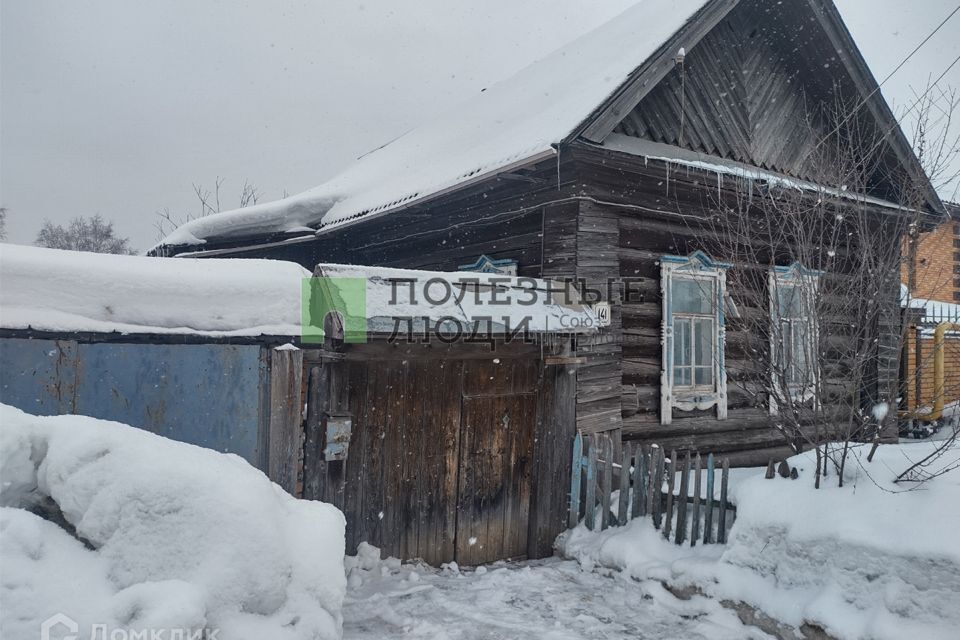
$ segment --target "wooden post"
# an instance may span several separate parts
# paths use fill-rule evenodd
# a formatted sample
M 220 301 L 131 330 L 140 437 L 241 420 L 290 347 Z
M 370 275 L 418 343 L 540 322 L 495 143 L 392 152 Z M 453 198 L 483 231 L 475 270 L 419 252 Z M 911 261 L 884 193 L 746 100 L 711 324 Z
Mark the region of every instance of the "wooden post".
M 669 540 L 673 516 L 673 505 L 674 499 L 673 492 L 675 484 L 675 476 L 677 467 L 676 462 L 676 451 L 671 451 L 670 462 L 667 468 L 667 484 L 668 490 L 665 511 L 666 519 L 663 530 L 663 537 Z
M 633 489 L 633 497 L 631 518 L 634 519 L 645 515 L 646 500 L 647 470 L 646 450 L 637 445 L 634 450 Z
M 569 506 L 569 516 L 568 523 L 570 529 L 576 527 L 579 521 L 581 477 L 583 458 L 583 449 L 582 436 L 578 433 L 574 438 L 572 456 L 571 477 Z
M 585 524 L 589 530 L 595 530 L 596 494 L 597 447 L 598 443 L 596 437 L 590 437 L 589 442 L 588 461 L 587 466 L 585 504 Z
M 631 468 L 631 454 L 634 448 L 632 445 L 622 446 L 621 464 L 619 488 L 618 515 L 618 526 L 623 526 L 627 523 L 628 517 Z
M 694 494 L 693 509 L 691 523 L 691 547 L 695 546 L 700 536 L 700 518 L 701 496 L 701 476 L 702 466 L 701 455 L 698 453 L 695 460 L 694 473 Z
M 664 471 L 664 450 L 658 447 L 653 449 L 652 455 L 655 459 L 651 459 L 651 479 L 648 490 L 648 506 L 656 529 L 660 528 L 662 524 L 662 512 L 661 493 Z
M 677 510 L 677 518 L 675 540 L 675 544 L 680 545 L 684 542 L 686 533 L 687 507 L 689 488 L 690 454 L 688 451 L 684 459 L 680 484 L 680 491 L 678 495 Z
M 723 545 L 726 541 L 726 521 L 727 499 L 727 493 L 729 469 L 729 459 L 725 458 L 723 461 L 722 470 L 720 501 L 720 510 L 717 535 L 717 542 Z
M 704 544 L 708 544 L 713 542 L 713 534 L 712 530 L 713 522 L 715 466 L 713 453 L 710 453 L 707 458 L 706 508 L 704 528 Z
M 300 349 L 276 348 L 271 351 L 270 362 L 270 387 L 268 473 L 270 479 L 292 495 L 296 495 L 297 489 L 298 463 L 300 447 L 302 396 L 301 386 L 303 369 L 303 353 Z
M 323 366 L 311 366 L 308 377 L 307 412 L 305 428 L 304 463 L 304 488 L 303 497 L 312 500 L 322 500 L 322 481 L 324 473 L 322 450 L 322 416 L 326 409 L 325 404 L 325 395 L 326 379 Z
M 602 436 L 604 465 L 602 465 L 603 475 L 603 483 L 601 499 L 602 513 L 600 526 L 603 531 L 609 526 L 612 485 L 613 451 L 611 436 Z

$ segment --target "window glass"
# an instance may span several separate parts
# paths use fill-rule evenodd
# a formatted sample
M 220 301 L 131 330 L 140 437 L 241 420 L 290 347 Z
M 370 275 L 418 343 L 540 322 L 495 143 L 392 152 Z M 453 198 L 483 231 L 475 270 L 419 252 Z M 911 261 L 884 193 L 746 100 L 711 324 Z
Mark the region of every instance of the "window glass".
M 674 317 L 674 370 L 673 377 L 675 386 L 712 386 L 713 382 L 714 327 L 712 318 L 686 317 Z
M 784 317 L 795 318 L 802 317 L 802 304 L 801 287 L 792 285 L 781 284 L 777 286 L 777 294 L 779 306 L 779 316 Z
M 695 384 L 698 386 L 713 386 L 713 367 L 696 367 Z
M 689 319 L 678 318 L 675 322 L 674 331 L 674 384 L 682 386 L 690 386 L 690 369 L 692 352 L 691 351 L 691 330 L 692 326 Z
M 808 357 L 808 349 L 812 348 L 808 341 L 808 329 L 806 322 L 798 321 L 793 323 L 790 372 L 791 382 L 796 383 L 808 383 L 807 377 L 808 369 L 807 365 Z
M 674 278 L 672 300 L 674 313 L 712 314 L 713 310 L 711 304 L 714 288 L 713 282 L 705 279 L 679 278 Z
M 689 348 L 690 336 L 690 326 L 689 322 L 679 318 L 675 325 L 674 358 L 674 365 L 685 366 L 690 364 L 690 352 Z
M 776 305 L 775 312 L 779 319 L 779 329 L 774 346 L 775 352 L 773 356 L 774 364 L 778 367 L 775 380 L 788 385 L 791 396 L 803 400 L 808 398 L 816 379 L 815 353 L 817 348 L 812 313 L 816 288 L 816 277 L 805 276 L 800 279 L 794 279 L 789 275 L 775 274 L 771 282 L 773 288 L 771 294 Z
M 713 338 L 713 323 L 712 319 L 697 319 L 695 322 L 695 337 L 694 364 L 701 366 L 712 366 Z

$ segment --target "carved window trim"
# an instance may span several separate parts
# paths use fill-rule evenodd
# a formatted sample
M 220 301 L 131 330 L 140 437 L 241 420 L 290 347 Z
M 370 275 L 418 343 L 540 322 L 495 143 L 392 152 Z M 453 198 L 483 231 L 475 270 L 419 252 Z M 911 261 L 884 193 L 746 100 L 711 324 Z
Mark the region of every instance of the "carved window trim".
M 673 408 L 685 411 L 708 409 L 715 406 L 718 421 L 727 418 L 727 383 L 725 365 L 725 322 L 726 274 L 731 264 L 715 261 L 701 251 L 697 251 L 688 256 L 665 255 L 661 257 L 662 327 L 661 336 L 662 357 L 661 370 L 661 425 L 671 424 Z M 690 385 L 675 385 L 675 344 L 677 319 L 685 323 L 689 317 L 709 318 L 712 322 L 711 348 L 713 352 L 712 383 L 708 386 L 696 384 L 693 372 Z M 700 283 L 707 295 L 710 306 L 709 311 L 700 313 L 675 313 L 673 297 L 675 285 L 678 280 L 694 280 Z
M 819 333 L 816 321 L 816 297 L 819 290 L 819 282 L 822 272 L 804 267 L 799 261 L 790 265 L 773 267 L 769 273 L 769 307 L 771 322 L 770 335 L 771 381 L 772 389 L 785 389 L 793 403 L 802 403 L 813 399 L 815 408 L 820 407 L 820 400 L 817 396 L 821 374 L 818 355 L 819 343 Z M 805 338 L 802 348 L 810 370 L 791 375 L 792 368 L 796 363 L 795 359 L 786 365 L 788 377 L 794 377 L 784 385 L 780 360 L 788 350 L 795 349 L 794 338 L 798 327 L 802 328 Z M 779 293 L 782 287 L 798 287 L 800 294 L 799 301 L 800 311 L 783 318 L 780 309 Z M 779 409 L 776 395 L 769 393 L 769 409 L 771 415 L 778 415 Z M 791 346 L 784 346 L 785 333 L 782 328 L 786 325 L 790 326 Z

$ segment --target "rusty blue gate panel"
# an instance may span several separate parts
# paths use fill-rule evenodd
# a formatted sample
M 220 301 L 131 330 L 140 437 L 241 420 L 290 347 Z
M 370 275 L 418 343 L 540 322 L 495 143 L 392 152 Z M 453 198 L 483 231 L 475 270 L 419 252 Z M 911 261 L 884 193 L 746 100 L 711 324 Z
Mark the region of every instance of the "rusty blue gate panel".
M 29 412 L 46 415 L 72 413 L 121 422 L 177 440 L 239 455 L 255 465 L 259 462 L 260 398 L 261 377 L 265 378 L 258 345 L 199 344 L 192 345 L 106 343 L 78 343 L 60 341 L 0 339 L 0 389 L 3 401 Z
M 0 400 L 34 415 L 55 415 L 72 413 L 75 393 L 77 343 L 68 340 L 1 339 L 0 344 Z

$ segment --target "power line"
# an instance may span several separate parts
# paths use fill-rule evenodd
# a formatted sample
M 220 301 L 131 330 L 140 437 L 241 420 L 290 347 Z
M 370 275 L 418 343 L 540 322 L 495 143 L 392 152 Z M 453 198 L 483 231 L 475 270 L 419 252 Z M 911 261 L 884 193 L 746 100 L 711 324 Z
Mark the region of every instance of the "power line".
M 958 4 L 950 14 L 911 51 L 868 95 L 861 100 L 859 104 L 846 115 L 829 134 L 823 136 L 810 152 L 814 151 L 829 138 L 838 132 L 844 124 L 866 104 L 883 86 L 890 79 L 937 33 L 950 19 L 960 11 L 960 4 Z M 956 63 L 956 60 L 951 66 Z
M 889 135 L 895 127 L 900 126 L 901 121 L 916 108 L 947 74 L 955 66 L 960 62 L 960 55 L 958 55 L 938 77 L 935 81 L 928 86 L 928 87 L 899 118 L 894 120 L 894 125 L 885 133 Z M 886 135 L 884 138 L 878 141 L 870 150 L 867 155 L 872 154 L 879 146 L 885 142 Z

